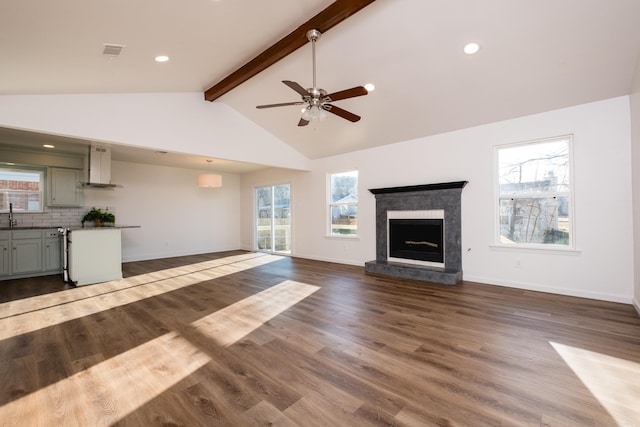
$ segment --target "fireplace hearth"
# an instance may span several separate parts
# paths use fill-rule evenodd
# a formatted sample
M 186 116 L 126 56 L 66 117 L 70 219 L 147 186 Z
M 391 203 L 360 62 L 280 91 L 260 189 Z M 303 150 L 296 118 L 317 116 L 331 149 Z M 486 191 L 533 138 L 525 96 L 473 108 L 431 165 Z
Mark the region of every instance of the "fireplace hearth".
M 369 190 L 376 196 L 376 260 L 365 263 L 365 272 L 452 285 L 462 281 L 461 218 L 461 193 L 467 181 L 375 189 Z

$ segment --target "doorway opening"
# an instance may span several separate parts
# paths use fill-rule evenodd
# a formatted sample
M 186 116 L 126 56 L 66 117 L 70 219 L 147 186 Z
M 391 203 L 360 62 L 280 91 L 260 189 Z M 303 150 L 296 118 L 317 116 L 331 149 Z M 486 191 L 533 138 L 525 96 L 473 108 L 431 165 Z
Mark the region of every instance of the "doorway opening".
M 291 255 L 291 207 L 290 184 L 277 185 L 260 187 L 255 188 L 255 201 L 256 235 L 255 249 L 261 251 Z

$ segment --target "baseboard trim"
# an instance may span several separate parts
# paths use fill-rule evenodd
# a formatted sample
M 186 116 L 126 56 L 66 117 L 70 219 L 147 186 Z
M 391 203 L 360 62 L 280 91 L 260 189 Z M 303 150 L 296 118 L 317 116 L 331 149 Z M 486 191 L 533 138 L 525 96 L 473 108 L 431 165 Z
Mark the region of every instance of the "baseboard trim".
M 628 304 L 632 304 L 634 299 L 630 296 L 626 296 L 579 290 L 560 288 L 529 283 L 505 281 L 484 277 L 463 275 L 463 280 L 513 288 L 525 290 L 563 295 L 612 302 Z

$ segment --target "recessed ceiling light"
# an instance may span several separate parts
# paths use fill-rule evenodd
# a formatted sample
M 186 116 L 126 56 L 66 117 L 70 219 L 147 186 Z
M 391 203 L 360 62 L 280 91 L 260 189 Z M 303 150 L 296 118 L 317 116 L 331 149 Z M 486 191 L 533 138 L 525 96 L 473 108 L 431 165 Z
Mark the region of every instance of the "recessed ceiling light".
M 375 85 L 371 83 L 366 83 L 364 87 L 369 92 L 373 92 L 371 91 L 375 90 Z
M 478 43 L 472 42 L 465 45 L 463 50 L 467 55 L 471 55 L 475 54 L 480 50 L 480 46 Z
M 170 58 L 168 56 L 164 55 L 158 55 L 160 56 L 156 56 L 155 59 L 156 62 L 165 62 L 169 61 Z
M 43 144 L 43 147 L 46 148 L 55 148 L 55 146 L 50 144 Z

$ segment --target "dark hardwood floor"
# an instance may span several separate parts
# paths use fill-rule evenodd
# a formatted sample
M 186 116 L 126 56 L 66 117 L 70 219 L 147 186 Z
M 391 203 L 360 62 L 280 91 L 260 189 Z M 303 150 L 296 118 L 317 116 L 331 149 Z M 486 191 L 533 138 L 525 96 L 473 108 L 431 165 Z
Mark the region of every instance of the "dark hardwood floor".
M 0 425 L 5 426 L 526 426 L 640 426 L 640 319 L 633 306 L 466 282 L 449 286 L 367 275 L 358 267 L 239 251 L 122 264 L 125 280 L 69 289 L 58 275 L 0 282 Z

